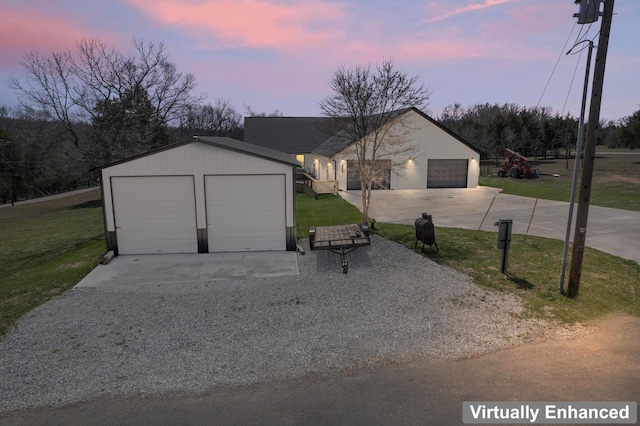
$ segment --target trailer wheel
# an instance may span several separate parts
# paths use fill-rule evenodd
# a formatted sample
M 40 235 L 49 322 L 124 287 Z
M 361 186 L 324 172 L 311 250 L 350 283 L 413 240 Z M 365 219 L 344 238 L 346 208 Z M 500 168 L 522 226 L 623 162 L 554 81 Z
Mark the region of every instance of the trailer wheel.
M 507 175 L 506 174 L 504 170 L 499 170 L 498 173 L 498 177 L 503 178 Z
M 519 168 L 513 167 L 510 171 L 510 176 L 513 178 L 519 178 L 521 174 L 521 172 Z

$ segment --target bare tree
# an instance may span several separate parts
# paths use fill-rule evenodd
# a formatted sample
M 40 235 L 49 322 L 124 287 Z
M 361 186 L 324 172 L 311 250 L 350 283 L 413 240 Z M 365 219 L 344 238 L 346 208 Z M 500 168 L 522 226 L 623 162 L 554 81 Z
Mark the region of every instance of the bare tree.
M 195 87 L 195 77 L 191 74 L 183 74 L 178 72 L 174 63 L 170 62 L 162 44 L 157 45 L 134 39 L 133 53 L 125 54 L 94 39 L 84 39 L 77 43 L 76 49 L 47 55 L 32 52 L 24 54 L 20 61 L 26 76 L 23 80 L 13 77 L 9 78 L 9 85 L 18 95 L 23 105 L 42 111 L 52 120 L 56 121 L 65 129 L 68 140 L 83 154 L 88 153 L 92 156 L 98 149 L 93 145 L 107 142 L 96 137 L 96 134 L 109 134 L 104 130 L 107 124 L 118 127 L 123 124 L 115 119 L 124 111 L 114 106 L 127 104 L 133 95 L 145 99 L 147 118 L 165 129 L 172 121 L 177 124 L 184 106 L 199 102 L 204 96 L 192 96 L 191 92 Z M 88 125 L 97 122 L 103 126 L 100 132 L 87 132 Z M 145 140 L 143 146 L 158 145 L 158 141 Z M 151 137 L 164 133 L 155 131 L 148 133 Z M 105 116 L 114 111 L 116 117 Z M 144 146 L 131 148 L 134 152 Z
M 180 120 L 180 128 L 191 136 L 195 135 L 208 136 L 225 136 L 237 138 L 240 134 L 242 129 L 242 116 L 236 110 L 229 100 L 217 99 L 215 105 L 208 104 L 204 105 L 187 105 Z
M 431 94 L 430 90 L 418 82 L 418 76 L 408 76 L 400 70 L 395 69 L 391 60 L 384 60 L 382 64 L 374 68 L 370 65 L 348 68 L 340 67 L 335 73 L 330 83 L 332 94 L 324 98 L 320 103 L 321 109 L 326 116 L 334 119 L 329 121 L 334 128 L 332 133 L 350 143 L 346 152 L 355 156 L 361 184 L 363 212 L 362 223 L 367 222 L 372 190 L 380 179 L 380 164 L 378 160 L 389 159 L 399 155 L 409 155 L 416 148 L 408 143 L 407 135 L 410 130 L 402 113 L 413 107 L 421 109 L 426 106 Z
M 254 111 L 250 106 L 245 104 L 245 114 L 250 117 L 283 117 L 283 113 L 278 109 L 276 109 L 270 113 Z

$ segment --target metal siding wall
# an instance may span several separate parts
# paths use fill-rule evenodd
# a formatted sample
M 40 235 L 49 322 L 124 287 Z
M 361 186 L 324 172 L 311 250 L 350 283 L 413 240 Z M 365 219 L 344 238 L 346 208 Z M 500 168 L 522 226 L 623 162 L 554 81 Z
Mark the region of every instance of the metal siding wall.
M 111 198 L 112 191 L 110 180 L 112 176 L 184 175 L 193 175 L 195 179 L 196 209 L 196 222 L 199 229 L 206 228 L 206 217 L 204 191 L 204 176 L 210 174 L 286 174 L 286 220 L 287 226 L 295 226 L 295 215 L 293 199 L 295 192 L 294 176 L 292 166 L 261 158 L 224 149 L 196 142 L 173 149 L 112 166 L 101 171 L 104 188 L 105 223 L 107 232 L 115 231 L 113 212 L 113 206 Z

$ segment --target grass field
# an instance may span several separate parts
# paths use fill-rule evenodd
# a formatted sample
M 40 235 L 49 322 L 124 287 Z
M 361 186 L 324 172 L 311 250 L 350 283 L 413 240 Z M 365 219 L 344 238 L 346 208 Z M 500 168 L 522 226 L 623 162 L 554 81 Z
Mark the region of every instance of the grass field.
M 424 255 L 435 262 L 449 266 L 470 276 L 479 286 L 516 294 L 523 299 L 533 315 L 553 318 L 567 323 L 584 322 L 615 312 L 640 315 L 640 264 L 589 248 L 585 250 L 579 297 L 575 300 L 561 296 L 558 291 L 563 242 L 547 238 L 518 235 L 513 236 L 506 275 L 500 272 L 501 251 L 496 248 L 496 234 L 491 232 L 462 230 L 450 228 L 436 228 L 436 236 L 440 253 L 425 248 Z M 412 225 L 379 224 L 377 233 L 413 249 L 415 242 L 415 229 Z
M 97 265 L 99 257 L 105 249 L 100 190 L 50 201 L 0 208 L 0 334 L 4 334 L 8 328 L 19 317 L 30 310 L 73 286 Z
M 360 223 L 362 220 L 362 213 L 352 205 L 344 201 L 340 196 L 329 195 L 321 196 L 318 201 L 303 194 L 297 194 L 296 202 L 297 220 L 297 235 L 299 239 L 308 238 L 309 226 L 323 226 L 339 224 Z
M 631 152 L 627 153 L 613 151 L 599 150 L 594 165 L 594 173 L 592 183 L 591 204 L 599 206 L 640 211 L 640 153 Z M 546 160 L 532 160 L 543 174 L 541 178 L 525 180 L 521 179 L 501 178 L 497 177 L 498 167 L 483 168 L 483 172 L 489 172 L 480 177 L 479 185 L 503 188 L 503 193 L 523 196 L 561 201 L 569 201 L 570 196 L 574 162 L 573 159 L 550 159 Z

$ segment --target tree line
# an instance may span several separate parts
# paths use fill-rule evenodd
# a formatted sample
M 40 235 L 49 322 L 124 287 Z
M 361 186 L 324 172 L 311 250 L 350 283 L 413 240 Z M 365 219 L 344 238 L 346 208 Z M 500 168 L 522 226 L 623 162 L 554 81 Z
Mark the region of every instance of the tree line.
M 23 54 L 19 61 L 24 71 L 23 78 L 11 77 L 7 83 L 20 99 L 20 106 L 13 108 L 0 106 L 0 203 L 38 197 L 95 185 L 99 182 L 96 167 L 197 135 L 230 137 L 243 140 L 243 114 L 228 100 L 219 99 L 206 103 L 207 95 L 196 93 L 196 79 L 192 74 L 180 72 L 168 56 L 163 44 L 155 44 L 134 38 L 131 51 L 124 53 L 95 39 L 85 39 L 77 43 L 74 49 L 45 55 L 33 52 Z M 509 104 L 503 106 L 486 104 L 464 108 L 458 103 L 445 108 L 438 120 L 479 148 L 487 158 L 501 158 L 504 148 L 509 147 L 526 155 L 547 156 L 569 155 L 576 141 L 577 120 L 569 115 L 561 117 L 545 107 L 527 108 Z M 640 110 L 631 116 L 602 126 L 600 142 L 613 147 L 623 146 L 633 148 L 640 144 Z M 279 110 L 268 113 L 254 111 L 245 105 L 244 116 L 282 116 Z M 387 71 L 395 71 L 389 61 Z M 410 79 L 407 89 L 414 83 Z
M 558 113 L 554 114 L 550 107 L 523 107 L 513 104 L 499 105 L 486 103 L 464 108 L 459 104 L 453 104 L 444 108 L 439 118 L 441 123 L 473 144 L 481 150 L 486 160 L 502 160 L 505 147 L 527 156 L 546 159 L 550 156 L 556 158 L 571 156 L 576 146 L 579 119 L 569 114 L 562 116 Z M 640 110 L 632 115 L 617 121 L 602 121 L 599 125 L 596 144 L 614 148 L 634 149 L 640 146 Z
M 20 100 L 20 107 L 0 106 L 0 204 L 63 192 L 97 184 L 98 175 L 95 168 L 105 164 L 197 135 L 208 136 L 226 136 L 243 140 L 242 115 L 230 101 L 221 99 L 205 103 L 206 94 L 195 94 L 196 80 L 192 74 L 180 72 L 168 56 L 163 45 L 134 38 L 131 52 L 124 53 L 95 39 L 83 39 L 73 49 L 46 55 L 34 52 L 25 53 L 19 60 L 24 72 L 24 78 L 11 77 L 7 83 Z M 279 111 L 259 113 L 245 105 L 245 115 L 280 115 Z

